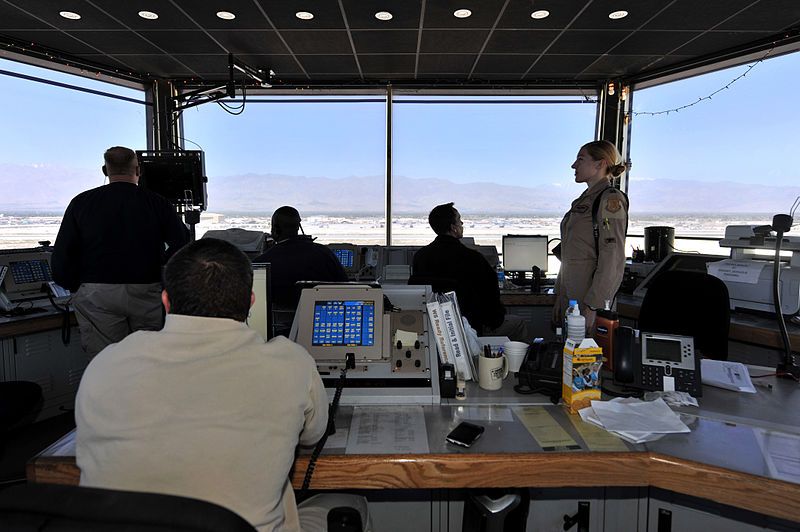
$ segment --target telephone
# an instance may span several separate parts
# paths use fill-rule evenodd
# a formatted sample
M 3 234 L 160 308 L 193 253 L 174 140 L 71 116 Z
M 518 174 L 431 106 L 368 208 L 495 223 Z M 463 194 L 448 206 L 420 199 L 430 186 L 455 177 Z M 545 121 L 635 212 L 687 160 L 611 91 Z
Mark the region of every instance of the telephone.
M 515 385 L 514 389 L 517 393 L 524 394 L 540 393 L 548 396 L 555 405 L 561 397 L 562 389 L 563 354 L 563 344 L 559 342 L 547 342 L 540 338 L 536 338 L 531 346 L 530 345 L 518 373 L 519 384 Z
M 615 361 L 613 380 L 615 384 L 631 388 L 649 391 L 679 391 L 686 392 L 695 397 L 702 396 L 700 365 L 700 357 L 695 354 L 693 337 L 659 333 L 641 332 L 630 327 L 619 327 L 616 332 L 614 341 L 615 349 L 614 357 Z

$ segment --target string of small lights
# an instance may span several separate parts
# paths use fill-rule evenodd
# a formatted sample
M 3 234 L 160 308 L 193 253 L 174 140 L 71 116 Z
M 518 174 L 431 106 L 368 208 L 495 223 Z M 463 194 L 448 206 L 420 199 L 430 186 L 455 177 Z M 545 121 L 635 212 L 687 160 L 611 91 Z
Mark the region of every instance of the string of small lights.
M 752 64 L 741 74 L 729 82 L 724 86 L 704 97 L 700 97 L 695 101 L 675 108 L 653 112 L 643 111 L 632 111 L 633 116 L 647 116 L 668 115 L 673 112 L 677 113 L 681 110 L 689 108 L 700 103 L 705 100 L 710 100 L 716 95 L 724 90 L 728 89 L 739 80 L 747 76 L 752 70 L 755 67 L 762 62 L 773 52 L 774 47 L 769 50 L 760 58 Z

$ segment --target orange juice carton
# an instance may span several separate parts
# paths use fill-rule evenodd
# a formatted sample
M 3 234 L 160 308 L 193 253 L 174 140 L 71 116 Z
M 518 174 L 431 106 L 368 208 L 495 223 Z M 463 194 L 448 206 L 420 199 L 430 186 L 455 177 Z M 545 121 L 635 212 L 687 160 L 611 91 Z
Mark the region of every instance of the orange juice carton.
M 600 371 L 603 359 L 602 348 L 591 338 L 586 338 L 580 341 L 567 339 L 564 346 L 563 357 L 562 398 L 573 414 L 586 407 L 591 406 L 591 400 L 601 400 Z

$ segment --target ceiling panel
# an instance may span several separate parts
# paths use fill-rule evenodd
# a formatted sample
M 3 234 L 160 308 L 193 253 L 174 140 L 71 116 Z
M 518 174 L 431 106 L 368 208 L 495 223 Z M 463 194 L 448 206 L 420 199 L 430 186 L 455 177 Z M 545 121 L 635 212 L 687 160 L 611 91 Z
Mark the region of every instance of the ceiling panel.
M 243 30 L 247 29 L 254 30 L 272 29 L 258 5 L 251 0 L 226 0 L 220 3 L 194 0 L 171 0 L 175 4 L 187 13 L 190 18 L 205 29 L 216 30 Z M 231 13 L 236 17 L 232 20 L 225 20 L 218 17 L 216 13 L 223 10 Z
M 628 54 L 638 55 L 651 54 L 666 54 L 700 35 L 700 32 L 676 32 L 654 31 L 637 31 L 613 48 L 613 53 L 625 55 Z
M 692 30 L 707 30 L 721 23 L 728 18 L 752 4 L 754 0 L 674 0 L 660 15 L 646 25 L 644 29 L 652 29 L 671 30 L 675 29 Z
M 337 54 L 352 53 L 352 47 L 346 31 L 288 31 L 280 33 L 295 54 Z
M 255 31 L 243 30 L 229 31 L 209 31 L 211 37 L 224 47 L 224 51 L 236 54 L 260 53 L 283 54 L 290 53 L 277 34 L 277 33 L 271 30 L 261 30 Z
M 209 37 L 207 33 L 199 30 L 173 30 L 171 31 L 141 31 L 137 33 L 169 54 L 183 53 L 192 54 L 208 53 L 209 54 L 221 53 L 226 51 Z
M 167 78 L 172 77 L 172 72 L 180 72 L 180 77 L 190 77 L 194 75 L 193 72 L 171 57 L 162 55 L 139 55 L 133 56 L 127 55 L 117 57 L 116 59 L 130 65 L 140 72 L 144 71 L 154 76 L 161 78 Z
M 578 29 L 611 29 L 616 30 L 625 29 L 632 30 L 639 27 L 654 16 L 669 3 L 662 0 L 637 0 L 633 2 L 621 2 L 617 0 L 593 0 L 586 8 L 572 25 L 571 28 Z M 628 15 L 620 19 L 610 19 L 608 15 L 621 10 L 628 10 Z
M 342 73 L 346 75 L 354 76 L 358 76 L 358 69 L 353 55 L 307 55 L 298 57 L 298 58 L 304 69 L 310 74 L 318 73 L 323 74 L 329 74 Z
M 553 44 L 548 50 L 548 53 L 565 54 L 576 54 L 601 53 L 606 51 L 618 44 L 621 40 L 629 35 L 630 31 L 620 30 L 601 31 L 581 30 L 570 30 L 563 33 Z
M 120 31 L 75 31 L 69 32 L 69 34 L 97 48 L 110 55 L 121 54 L 158 54 L 161 50 L 141 37 L 136 33 L 131 31 L 124 30 Z
M 415 55 L 359 55 L 358 60 L 365 75 L 380 73 L 389 73 L 393 72 L 404 73 L 414 73 L 416 57 Z
M 425 28 L 450 28 L 454 29 L 487 28 L 493 27 L 505 0 L 428 0 L 426 4 L 424 24 Z M 460 9 L 469 9 L 473 14 L 467 18 L 458 18 L 454 16 L 454 12 Z
M 585 0 L 537 0 L 533 2 L 529 0 L 511 0 L 499 23 L 497 28 L 542 29 L 559 30 L 564 29 L 589 2 Z M 531 13 L 539 10 L 549 10 L 549 16 L 543 19 L 531 19 Z
M 727 49 L 745 44 L 754 40 L 760 40 L 771 35 L 768 33 L 754 33 L 750 32 L 746 33 L 730 32 L 709 32 L 699 36 L 698 38 L 675 50 L 674 53 L 686 55 L 695 55 L 700 56 L 709 54 L 715 50 Z
M 59 30 L 33 31 L 9 31 L 7 30 L 2 32 L 3 35 L 22 41 L 26 44 L 36 45 L 70 54 L 91 54 L 100 53 L 100 50 L 86 43 L 84 43 Z
M 342 0 L 350 29 L 373 29 L 380 30 L 415 29 L 419 28 L 422 0 Z M 388 21 L 377 20 L 374 14 L 380 11 L 386 11 L 392 14 L 392 19 Z
M 420 49 L 421 53 L 450 53 L 455 50 L 461 53 L 479 52 L 489 34 L 489 30 L 424 30 L 422 33 L 422 39 Z
M 196 25 L 177 7 L 168 1 L 137 0 L 109 1 L 102 1 L 96 0 L 92 2 L 99 7 L 103 12 L 117 20 L 122 24 L 132 29 L 139 30 L 176 29 L 197 29 Z M 144 19 L 137 14 L 141 11 L 149 11 L 157 14 L 158 18 L 154 20 Z M 208 2 L 201 2 L 207 5 Z
M 519 77 L 526 72 L 533 62 L 538 56 L 530 54 L 528 55 L 482 55 L 478 61 L 474 71 L 474 75 L 485 74 L 492 74 L 515 73 Z
M 0 33 L 5 30 L 26 29 L 53 29 L 52 25 L 42 20 L 33 17 L 23 10 L 18 9 L 12 5 L 8 5 L 3 11 L 3 15 L 0 19 Z
M 739 14 L 724 22 L 716 29 L 723 30 L 753 30 L 778 32 L 800 21 L 800 2 L 796 0 L 762 0 L 757 4 L 746 9 Z
M 256 0 L 277 29 L 313 30 L 318 29 L 344 29 L 344 23 L 338 2 L 330 0 Z M 305 11 L 313 14 L 314 18 L 310 20 L 304 20 L 298 19 L 295 14 L 300 11 Z
M 418 68 L 418 73 L 462 73 L 465 77 L 469 72 L 476 59 L 477 54 L 452 54 L 448 55 L 433 54 L 429 55 L 420 55 L 419 59 Z
M 554 31 L 534 30 L 496 30 L 492 34 L 486 47 L 483 53 L 520 53 L 524 54 L 539 53 L 543 52 L 552 41 L 558 36 L 558 32 Z
M 415 30 L 381 31 L 371 30 L 373 31 L 353 31 L 352 34 L 354 44 L 357 53 L 416 53 L 419 32 Z
M 581 72 L 589 66 L 601 56 L 586 54 L 584 55 L 547 55 L 543 56 L 538 60 L 529 73 L 526 79 L 535 79 L 538 75 L 548 76 L 556 73 L 564 75 Z
M 18 0 L 5 0 L 9 6 L 6 10 L 14 14 L 24 13 L 45 23 L 50 27 L 66 30 L 79 29 L 123 29 L 120 25 L 101 11 L 82 0 L 66 0 L 62 2 L 50 0 L 28 1 Z M 62 11 L 70 11 L 81 16 L 79 20 L 66 19 L 58 14 Z

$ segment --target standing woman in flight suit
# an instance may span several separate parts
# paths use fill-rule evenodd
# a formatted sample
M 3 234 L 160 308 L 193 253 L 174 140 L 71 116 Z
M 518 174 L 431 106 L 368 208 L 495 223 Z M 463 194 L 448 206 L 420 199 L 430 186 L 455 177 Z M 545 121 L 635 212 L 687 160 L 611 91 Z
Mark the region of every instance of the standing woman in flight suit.
M 575 182 L 586 183 L 588 188 L 573 202 L 569 211 L 564 217 L 560 225 L 561 234 L 560 255 L 554 250 L 561 262 L 561 266 L 555 286 L 556 298 L 552 320 L 558 327 L 562 323 L 570 299 L 576 299 L 586 320 L 587 336 L 593 334 L 596 311 L 603 308 L 606 300 L 613 301 L 624 274 L 625 258 L 625 241 L 628 219 L 628 202 L 625 194 L 611 186 L 611 179 L 623 173 L 626 167 L 617 148 L 609 141 L 596 141 L 584 144 L 571 167 L 575 170 Z M 593 224 L 593 206 L 597 213 Z

